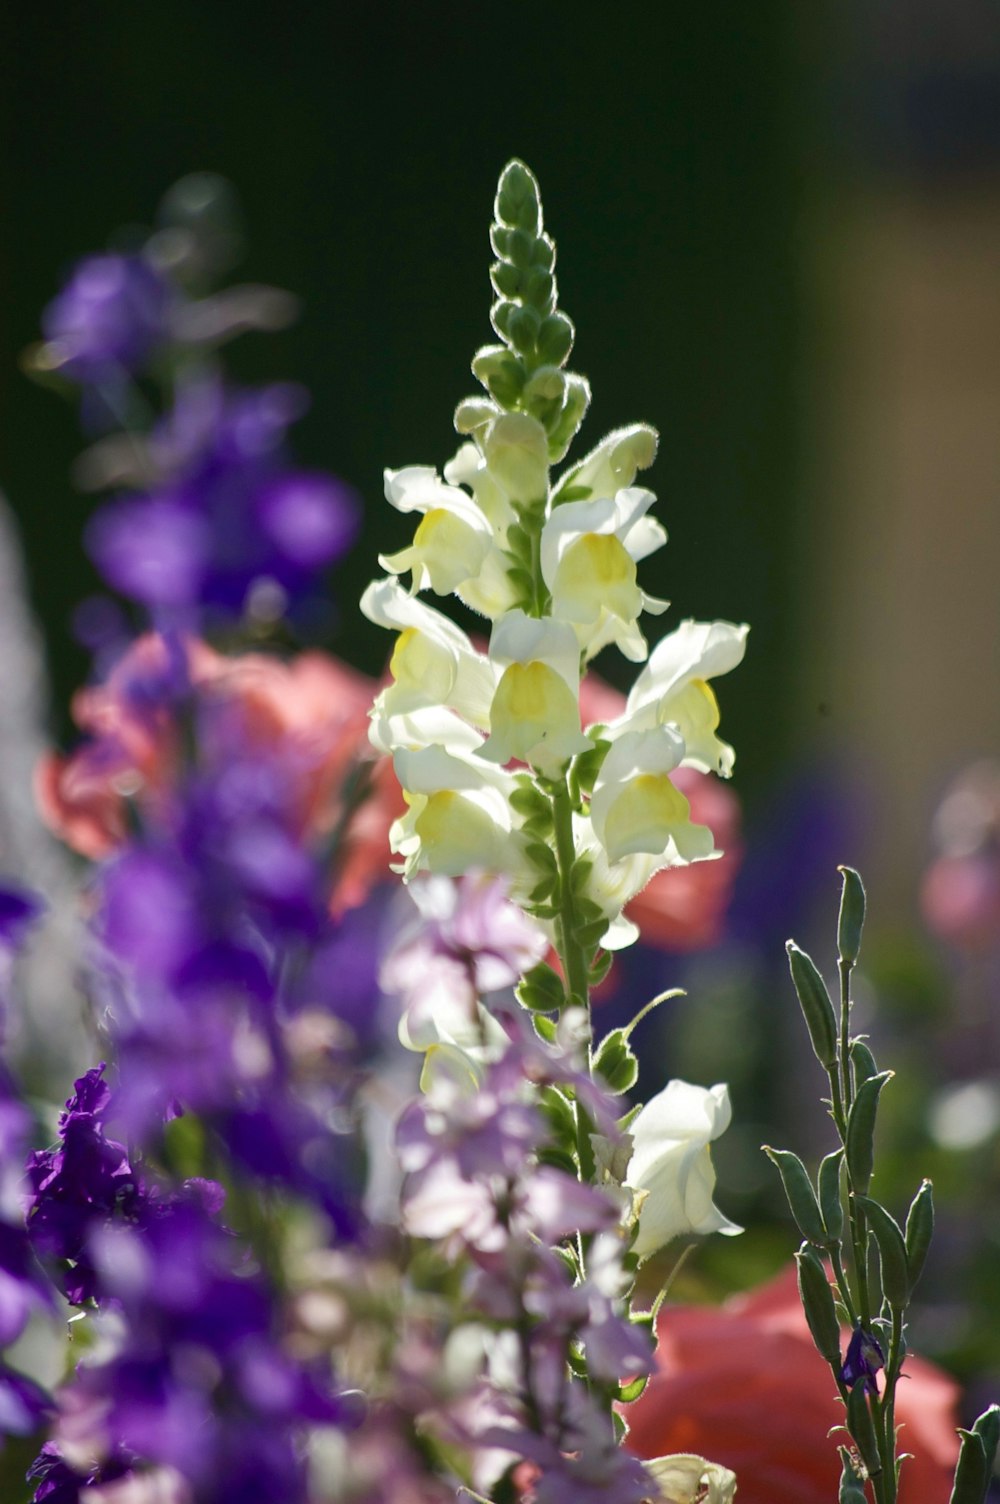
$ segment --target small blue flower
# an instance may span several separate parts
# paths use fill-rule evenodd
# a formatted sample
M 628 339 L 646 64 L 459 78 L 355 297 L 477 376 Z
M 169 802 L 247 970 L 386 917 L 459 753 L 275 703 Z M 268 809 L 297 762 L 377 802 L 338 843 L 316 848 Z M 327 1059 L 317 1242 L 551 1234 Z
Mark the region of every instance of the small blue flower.
M 875 1334 L 858 1324 L 852 1333 L 846 1357 L 841 1369 L 841 1379 L 851 1389 L 858 1381 L 873 1394 L 878 1394 L 876 1379 L 877 1372 L 884 1367 L 884 1354 Z

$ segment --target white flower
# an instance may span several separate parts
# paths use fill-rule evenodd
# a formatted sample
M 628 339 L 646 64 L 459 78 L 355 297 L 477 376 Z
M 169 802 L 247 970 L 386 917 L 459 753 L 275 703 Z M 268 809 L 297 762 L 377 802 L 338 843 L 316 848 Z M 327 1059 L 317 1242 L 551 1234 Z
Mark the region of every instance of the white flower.
M 636 563 L 667 541 L 665 531 L 659 523 L 646 515 L 655 498 L 652 492 L 628 487 L 611 498 L 566 503 L 555 507 L 543 528 L 541 540 L 541 569 L 552 598 L 552 614 L 573 624 L 581 650 L 588 659 L 609 643 L 616 643 L 626 657 L 638 662 L 646 658 L 647 644 L 637 624 L 641 611 L 661 612 L 668 604 L 647 595 L 637 586 Z
M 554 493 L 554 501 L 558 502 L 561 495 L 568 493 L 575 499 L 587 499 L 585 492 L 591 497 L 613 496 L 621 489 L 632 485 L 638 470 L 649 467 L 655 458 L 658 445 L 658 434 L 649 425 L 637 424 L 610 432 L 601 443 L 579 463 L 569 468 L 560 479 Z
M 401 470 L 385 472 L 386 497 L 399 511 L 424 513 L 410 546 L 379 560 L 383 567 L 396 575 L 411 570 L 414 591 L 430 586 L 438 594 L 451 594 L 464 582 L 479 575 L 493 546 L 493 529 L 472 498 L 461 489 L 444 484 L 430 466 L 412 466 Z
M 528 617 L 522 610 L 511 610 L 495 624 L 489 654 L 496 667 L 505 665 L 490 708 L 490 736 L 480 755 L 503 764 L 515 758 L 530 763 L 546 776 L 556 776 L 574 754 L 590 749 L 591 744 L 581 731 L 579 704 L 579 652 L 574 630 L 565 622 Z
M 407 812 L 390 830 L 390 848 L 403 858 L 402 870 L 407 879 L 419 868 L 456 877 L 472 869 L 521 876 L 525 868 L 510 801 L 515 786 L 511 775 L 474 755 L 468 745 L 459 748 L 454 740 L 449 747 L 437 743 L 416 748 L 403 746 L 396 740 L 393 764 L 407 803 Z M 395 731 L 401 722 L 420 718 L 396 717 L 391 723 Z
M 490 706 L 499 677 L 488 659 L 473 648 L 466 634 L 439 611 L 405 591 L 394 577 L 370 583 L 361 599 L 361 610 L 372 622 L 398 632 L 390 664 L 394 683 L 378 696 L 376 715 L 392 716 L 435 705 L 448 706 L 476 725 L 488 727 Z
M 650 1256 L 678 1235 L 716 1232 L 734 1234 L 743 1231 L 716 1208 L 711 1199 L 716 1179 L 708 1145 L 730 1125 L 731 1109 L 727 1087 L 722 1083 L 707 1089 L 674 1079 L 642 1108 L 629 1127 L 634 1143 L 627 1184 L 641 1201 L 633 1250 L 641 1259 Z
M 613 864 L 626 856 L 645 853 L 658 857 L 660 866 L 684 864 L 714 855 L 714 839 L 708 827 L 691 824 L 689 802 L 669 779 L 669 773 L 679 766 L 685 754 L 685 744 L 680 734 L 670 726 L 658 726 L 651 730 L 626 732 L 613 741 L 595 782 L 590 811 L 595 834 L 607 852 L 609 862 Z
M 739 664 L 744 656 L 748 627 L 721 621 L 705 623 L 688 619 L 657 644 L 633 686 L 623 716 L 607 729 L 611 738 L 625 730 L 638 731 L 665 724 L 676 725 L 685 743 L 684 764 L 706 772 L 730 776 L 734 759 L 733 749 L 715 735 L 719 722 L 718 705 L 708 680 L 727 672 Z
M 659 1504 L 734 1504 L 737 1482 L 736 1474 L 729 1469 L 692 1454 L 675 1454 L 645 1461 L 644 1466 L 655 1481 L 659 1491 Z

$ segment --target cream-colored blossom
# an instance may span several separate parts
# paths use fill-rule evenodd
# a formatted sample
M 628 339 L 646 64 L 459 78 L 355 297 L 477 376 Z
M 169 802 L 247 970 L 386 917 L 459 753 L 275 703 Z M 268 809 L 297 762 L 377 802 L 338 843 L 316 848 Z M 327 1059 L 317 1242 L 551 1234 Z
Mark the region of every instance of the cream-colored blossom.
M 625 488 L 614 497 L 567 503 L 554 509 L 542 529 L 540 552 L 542 574 L 552 597 L 552 615 L 572 623 L 582 652 L 588 660 L 609 643 L 616 643 L 626 657 L 638 662 L 646 658 L 647 644 L 637 622 L 643 610 L 658 613 L 668 604 L 649 596 L 637 585 L 636 563 L 664 543 L 667 535 L 661 525 L 646 514 L 655 500 L 653 493 L 637 488 Z
M 379 563 L 392 574 L 411 572 L 414 591 L 429 587 L 439 594 L 451 594 L 466 581 L 478 577 L 493 546 L 493 529 L 474 500 L 463 490 L 443 483 L 431 467 L 413 466 L 397 471 L 385 471 L 386 498 L 401 512 L 423 513 L 411 545 L 391 555 L 380 556 Z
M 655 458 L 658 445 L 658 435 L 652 427 L 644 424 L 636 424 L 610 432 L 592 452 L 564 473 L 555 489 L 553 499 L 557 504 L 561 494 L 569 492 L 579 499 L 589 499 L 582 493 L 589 492 L 591 497 L 614 496 L 620 489 L 632 486 L 637 471 L 649 467 Z
M 361 610 L 374 623 L 398 631 L 390 664 L 393 681 L 378 697 L 376 714 L 392 716 L 435 705 L 448 706 L 473 723 L 486 728 L 489 723 L 489 709 L 499 677 L 488 658 L 474 649 L 465 632 L 428 604 L 406 592 L 392 576 L 369 584 L 361 599 Z
M 737 1484 L 736 1474 L 729 1469 L 693 1454 L 676 1454 L 648 1460 L 643 1464 L 654 1480 L 658 1489 L 657 1504 L 734 1504 Z
M 579 652 L 575 634 L 568 624 L 549 618 L 531 618 L 520 610 L 510 611 L 494 625 L 489 654 L 498 672 L 502 669 L 490 712 L 490 737 L 482 749 L 482 756 L 503 764 L 515 758 L 529 763 L 546 776 L 555 777 L 574 754 L 588 750 L 591 744 L 581 731 L 579 704 Z
M 660 726 L 648 731 L 626 732 L 612 742 L 594 786 L 590 811 L 594 831 L 612 864 L 627 856 L 646 853 L 659 858 L 659 866 L 678 865 L 714 855 L 714 839 L 708 827 L 691 823 L 689 802 L 668 776 L 684 760 L 685 744 L 680 734 L 671 726 Z
M 715 695 L 708 681 L 735 668 L 744 657 L 748 627 L 722 621 L 700 622 L 688 619 L 657 644 L 633 685 L 622 717 L 607 730 L 612 738 L 624 730 L 639 731 L 665 724 L 676 725 L 685 743 L 684 765 L 729 777 L 734 761 L 733 749 L 718 737 L 719 711 Z
M 649 1256 L 676 1237 L 686 1234 L 737 1233 L 742 1230 L 720 1212 L 711 1199 L 716 1179 L 708 1145 L 728 1127 L 732 1116 L 727 1086 L 719 1084 L 707 1089 L 674 1079 L 642 1108 L 629 1127 L 633 1140 L 633 1151 L 626 1184 L 641 1201 L 637 1231 L 632 1247 L 641 1259 Z

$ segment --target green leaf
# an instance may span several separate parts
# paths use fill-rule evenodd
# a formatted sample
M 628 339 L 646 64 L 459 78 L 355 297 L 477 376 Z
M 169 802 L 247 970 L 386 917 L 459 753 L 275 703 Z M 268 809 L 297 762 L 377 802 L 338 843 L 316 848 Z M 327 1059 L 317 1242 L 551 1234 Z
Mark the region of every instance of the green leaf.
M 909 1281 L 911 1289 L 915 1286 L 922 1272 L 933 1233 L 934 1225 L 933 1190 L 930 1180 L 925 1179 L 911 1202 L 905 1225 L 905 1246 Z
M 619 1386 L 619 1403 L 631 1403 L 638 1399 L 644 1391 L 648 1382 L 648 1375 L 643 1375 L 626 1384 Z
M 865 1211 L 870 1229 L 874 1235 L 879 1251 L 882 1293 L 893 1309 L 900 1311 L 906 1308 L 910 1295 L 907 1255 L 903 1232 L 891 1214 L 876 1201 L 864 1195 L 856 1195 L 855 1200 Z
M 864 886 L 858 873 L 850 867 L 842 866 L 838 868 L 842 878 L 842 891 L 838 927 L 838 950 L 840 959 L 847 967 L 853 967 L 858 959 L 866 910 L 866 898 Z
M 791 1151 L 774 1149 L 764 1144 L 763 1152 L 769 1157 L 780 1173 L 788 1204 L 802 1236 L 810 1242 L 824 1248 L 828 1241 L 826 1230 L 812 1182 L 801 1160 Z
M 851 1186 L 855 1191 L 866 1193 L 870 1185 L 874 1162 L 874 1133 L 880 1092 L 895 1073 L 888 1071 L 876 1075 L 861 1083 L 849 1114 L 846 1138 L 846 1159 Z
M 789 939 L 786 946 L 792 978 L 814 1051 L 819 1062 L 829 1070 L 835 1065 L 837 1056 L 837 1035 L 834 1009 L 824 981 L 810 956 Z

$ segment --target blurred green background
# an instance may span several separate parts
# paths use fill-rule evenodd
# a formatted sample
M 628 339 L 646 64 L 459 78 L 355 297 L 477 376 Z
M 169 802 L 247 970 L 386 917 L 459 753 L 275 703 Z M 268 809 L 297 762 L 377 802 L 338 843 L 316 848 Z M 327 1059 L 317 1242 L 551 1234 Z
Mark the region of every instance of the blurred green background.
M 301 321 L 284 335 L 239 341 L 232 362 L 245 379 L 295 376 L 314 396 L 297 453 L 348 478 L 366 498 L 364 537 L 336 583 L 342 623 L 329 645 L 371 673 L 380 670 L 386 643 L 353 609 L 379 551 L 404 541 L 397 517 L 382 500 L 382 466 L 444 462 L 455 449 L 450 412 L 472 388 L 468 359 L 489 334 L 488 227 L 495 177 L 509 155 L 524 156 L 540 177 L 564 306 L 578 325 L 575 363 L 596 394 L 582 443 L 637 418 L 659 427 L 662 447 L 651 477 L 671 539 L 642 581 L 674 604 L 667 625 L 693 614 L 752 622 L 748 661 L 722 688 L 723 730 L 736 746 L 748 852 L 728 946 L 690 962 L 648 960 L 636 986 L 686 981 L 695 1001 L 648 1028 L 647 1045 L 670 1073 L 733 1083 L 737 1125 L 718 1153 L 722 1202 L 734 1216 L 774 1224 L 702 1255 L 692 1289 L 736 1287 L 771 1270 L 793 1241 L 756 1146 L 765 1139 L 818 1153 L 826 1146 L 780 945 L 790 931 L 830 966 L 839 860 L 867 873 L 873 906 L 862 1003 L 878 1056 L 902 1072 L 887 1118 L 886 1194 L 908 1199 L 923 1173 L 935 1173 L 946 1214 L 917 1342 L 996 1393 L 1000 1338 L 995 1272 L 1000 1254 L 1000 1140 L 988 1112 L 1000 1074 L 1000 940 L 969 953 L 931 937 L 917 907 L 935 808 L 954 773 L 1000 751 L 998 566 L 1000 562 L 1000 25 L 992 4 L 796 6 L 792 3 L 620 6 L 599 16 L 575 5 L 297 5 L 103 4 L 7 7 L 0 18 L 4 59 L 0 347 L 0 484 L 20 520 L 35 606 L 48 638 L 57 736 L 68 735 L 67 698 L 88 667 L 69 636 L 69 611 L 96 583 L 78 547 L 85 506 L 67 479 L 79 442 L 72 414 L 18 371 L 19 354 L 38 334 L 38 316 L 75 258 L 105 245 L 116 227 L 151 221 L 159 196 L 180 174 L 208 168 L 233 180 L 244 205 L 249 251 L 241 275 L 292 289 L 304 301 Z M 978 1119 L 942 1138 L 939 1110 L 950 1079 L 983 1088 Z

